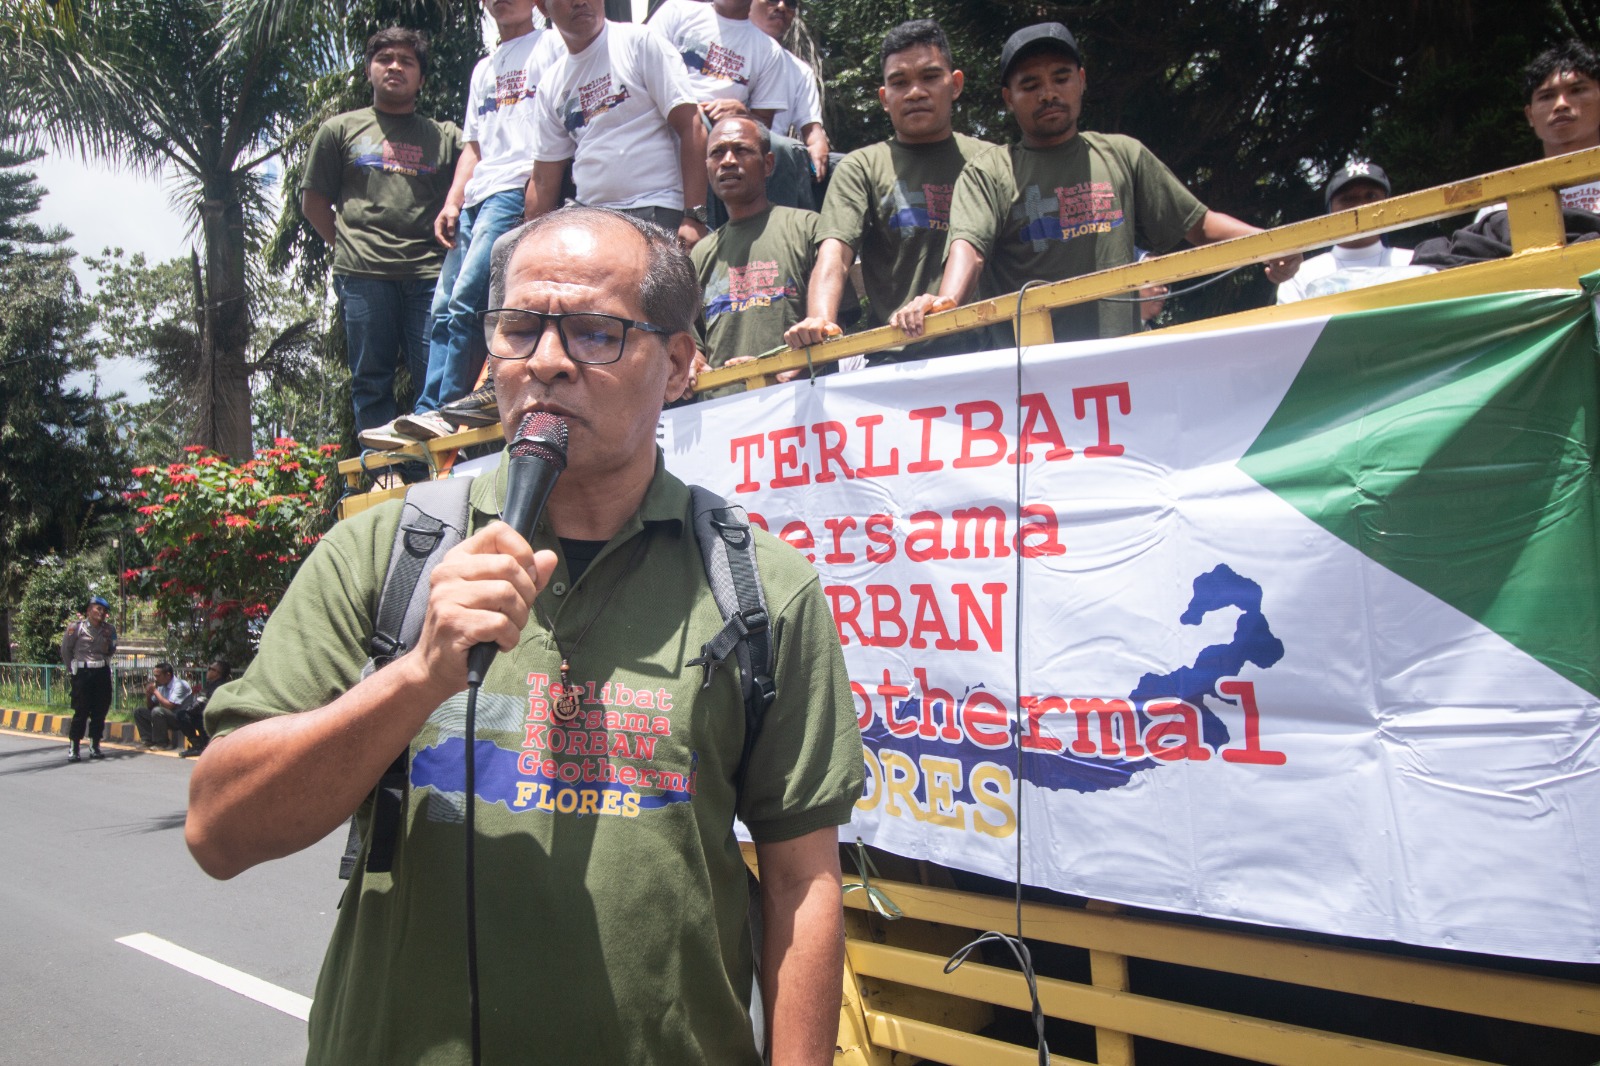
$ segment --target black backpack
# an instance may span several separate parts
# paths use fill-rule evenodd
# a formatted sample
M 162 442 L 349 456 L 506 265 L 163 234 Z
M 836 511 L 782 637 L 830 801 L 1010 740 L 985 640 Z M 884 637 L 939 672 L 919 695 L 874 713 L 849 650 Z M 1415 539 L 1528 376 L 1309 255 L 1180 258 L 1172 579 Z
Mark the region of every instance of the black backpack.
M 744 746 L 734 780 L 738 787 L 766 711 L 775 698 L 774 653 L 769 617 L 757 565 L 753 531 L 744 510 L 701 486 L 690 485 L 693 526 L 712 593 L 726 624 L 686 665 L 703 667 L 703 688 L 709 686 L 717 668 L 732 658 L 739 672 L 746 722 Z M 414 484 L 408 488 L 382 588 L 364 676 L 408 651 L 420 635 L 430 592 L 426 578 L 440 559 L 465 537 L 470 516 L 469 495 L 472 478 L 449 478 Z M 403 814 L 408 776 L 408 752 L 401 753 L 382 776 L 374 791 L 374 809 L 365 869 L 375 872 L 390 872 Z M 348 880 L 360 861 L 362 841 L 357 819 L 352 817 L 339 876 Z

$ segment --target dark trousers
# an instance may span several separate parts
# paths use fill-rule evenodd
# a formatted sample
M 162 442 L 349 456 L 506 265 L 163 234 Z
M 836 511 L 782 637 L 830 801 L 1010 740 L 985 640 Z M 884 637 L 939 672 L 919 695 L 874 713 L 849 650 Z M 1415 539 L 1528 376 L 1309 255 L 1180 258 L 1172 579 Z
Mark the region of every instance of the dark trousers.
M 110 706 L 112 694 L 111 670 L 109 666 L 95 668 L 81 667 L 72 677 L 72 691 L 71 700 L 73 715 L 69 731 L 70 740 L 76 745 L 84 738 L 86 732 L 92 744 L 98 746 L 103 736 L 105 720 Z
M 177 727 L 188 740 L 191 747 L 196 750 L 203 749 L 209 738 L 203 723 L 203 715 L 205 704 L 204 700 L 198 700 L 189 710 L 179 710 L 176 714 Z
M 134 715 L 136 730 L 143 742 L 154 746 L 167 747 L 171 746 L 174 732 L 178 722 L 176 710 L 166 708 L 149 700 L 145 707 L 135 710 Z

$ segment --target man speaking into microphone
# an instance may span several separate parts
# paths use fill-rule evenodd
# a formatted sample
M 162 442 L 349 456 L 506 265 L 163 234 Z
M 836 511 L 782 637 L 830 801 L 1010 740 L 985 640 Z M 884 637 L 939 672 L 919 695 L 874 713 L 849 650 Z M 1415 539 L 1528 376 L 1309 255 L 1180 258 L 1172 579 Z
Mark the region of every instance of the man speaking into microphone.
M 484 329 L 508 441 L 528 419 L 567 429 L 566 463 L 528 542 L 503 521 L 508 461 L 472 485 L 469 535 L 432 570 L 425 623 L 413 649 L 362 677 L 401 507 L 385 503 L 336 526 L 309 557 L 263 633 L 259 658 L 207 708 L 212 739 L 193 776 L 186 840 L 201 867 L 220 879 L 319 841 L 360 809 L 397 755 L 410 755 L 397 838 L 387 870 L 358 866 L 345 894 L 310 1013 L 308 1063 L 333 1066 L 471 1062 L 463 866 L 465 804 L 474 803 L 478 995 L 483 1063 L 759 1064 L 749 1011 L 753 959 L 745 872 L 730 824 L 737 813 L 756 842 L 761 874 L 761 980 L 772 1063 L 831 1063 L 838 1019 L 843 947 L 837 836 L 862 788 L 861 747 L 838 639 L 816 574 L 800 555 L 757 529 L 758 562 L 773 633 L 776 693 L 746 754 L 745 705 L 736 668 L 706 672 L 690 662 L 723 626 L 693 529 L 689 489 L 665 470 L 654 437 L 662 403 L 683 393 L 692 373 L 696 277 L 670 232 L 610 211 L 570 207 L 530 222 L 498 248 Z M 499 648 L 475 700 L 476 738 L 465 737 L 469 651 L 482 642 Z M 465 795 L 465 745 L 475 740 L 473 794 Z

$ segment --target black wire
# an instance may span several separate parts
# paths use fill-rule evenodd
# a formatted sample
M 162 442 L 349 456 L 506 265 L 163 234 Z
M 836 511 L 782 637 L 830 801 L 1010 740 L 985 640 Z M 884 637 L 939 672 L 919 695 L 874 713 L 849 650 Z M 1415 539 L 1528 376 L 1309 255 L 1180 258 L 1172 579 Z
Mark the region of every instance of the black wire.
M 951 974 L 965 962 L 970 953 L 986 943 L 1002 942 L 1010 949 L 1020 968 L 1029 992 L 1039 1066 L 1049 1066 L 1050 1054 L 1044 1030 L 1045 1022 L 1030 953 L 1023 938 L 1022 915 L 1023 815 L 1023 769 L 1020 703 L 1022 685 L 1020 643 L 1022 624 L 1023 557 L 1020 551 L 1015 554 L 1014 577 L 1016 596 L 1014 614 L 1013 659 L 1013 704 L 1012 731 L 1015 748 L 1016 838 L 1014 882 L 1015 937 L 991 930 L 959 949 L 945 962 L 944 973 Z M 1036 278 L 1024 284 L 1017 294 L 1017 306 L 1013 321 L 1015 348 L 1015 413 L 1019 451 L 1023 446 L 1021 440 L 1023 383 L 1022 370 L 1021 318 L 1023 297 L 1030 287 L 1048 283 Z M 1015 466 L 1014 528 L 1020 530 L 1025 463 L 1018 454 Z
M 466 885 L 465 909 L 470 1045 L 470 1060 L 473 1066 L 481 1065 L 481 1049 L 475 884 L 475 743 L 476 707 L 479 685 L 473 684 L 468 687 L 464 733 L 466 744 L 464 765 L 465 819 L 465 863 Z
M 1044 1031 L 1045 1020 L 1038 993 L 1036 976 L 1028 948 L 1021 938 L 991 930 L 987 931 L 952 955 L 944 967 L 944 974 L 950 974 L 965 962 L 970 953 L 986 943 L 1003 943 L 1010 949 L 1020 968 L 1028 987 L 1031 1000 L 1031 1015 L 1036 1035 L 1039 1066 L 1049 1066 L 1050 1054 Z
M 1146 297 L 1137 295 L 1121 297 L 1117 296 L 1105 296 L 1097 299 L 1107 302 L 1122 303 L 1141 303 L 1148 299 L 1163 299 L 1185 295 L 1199 290 L 1216 283 L 1238 272 L 1245 268 L 1241 266 L 1230 269 L 1205 280 L 1183 288 L 1172 290 L 1160 297 Z

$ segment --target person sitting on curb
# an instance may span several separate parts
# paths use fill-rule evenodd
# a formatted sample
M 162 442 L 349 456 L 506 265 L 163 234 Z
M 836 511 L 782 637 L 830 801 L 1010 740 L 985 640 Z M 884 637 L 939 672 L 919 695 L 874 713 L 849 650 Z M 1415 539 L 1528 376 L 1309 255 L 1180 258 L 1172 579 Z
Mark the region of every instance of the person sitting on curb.
M 203 716 L 205 708 L 216 689 L 231 678 L 231 666 L 227 660 L 219 657 L 209 664 L 199 686 L 187 708 L 180 708 L 176 716 L 179 729 L 188 740 L 188 747 L 179 753 L 181 757 L 199 756 L 210 739 L 203 726 Z
M 140 737 L 139 745 L 145 749 L 170 746 L 173 729 L 192 706 L 194 697 L 191 687 L 187 682 L 175 675 L 170 663 L 162 662 L 155 665 L 153 680 L 146 684 L 146 706 L 135 711 L 135 725 Z M 157 742 L 157 726 L 159 726 L 159 742 Z

